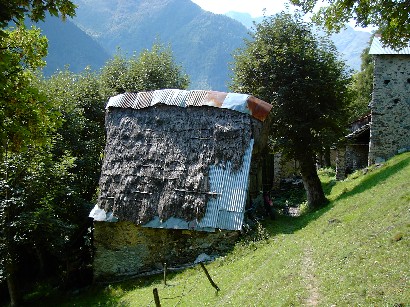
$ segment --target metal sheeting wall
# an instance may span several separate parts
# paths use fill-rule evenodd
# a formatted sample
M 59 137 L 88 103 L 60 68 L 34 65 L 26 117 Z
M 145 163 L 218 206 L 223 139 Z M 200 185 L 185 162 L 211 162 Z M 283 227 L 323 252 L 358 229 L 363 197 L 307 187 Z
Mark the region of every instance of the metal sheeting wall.
M 248 148 L 245 153 L 242 166 L 237 172 L 233 172 L 231 163 L 229 162 L 224 166 L 219 166 L 211 165 L 209 173 L 210 187 L 211 191 L 215 193 L 216 197 L 210 198 L 207 205 L 207 209 L 204 217 L 199 223 L 199 227 L 205 228 L 209 227 L 214 228 L 234 230 L 240 230 L 242 226 L 245 208 L 248 189 L 249 174 L 251 162 L 254 140 L 251 139 Z

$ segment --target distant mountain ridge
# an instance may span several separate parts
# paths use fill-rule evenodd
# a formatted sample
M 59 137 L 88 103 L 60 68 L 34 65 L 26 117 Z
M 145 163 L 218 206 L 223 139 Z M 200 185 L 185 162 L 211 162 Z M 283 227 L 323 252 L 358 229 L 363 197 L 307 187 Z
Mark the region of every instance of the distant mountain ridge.
M 233 61 L 232 54 L 233 50 L 243 45 L 243 38 L 247 36 L 247 29 L 242 24 L 223 15 L 218 15 L 205 11 L 189 0 L 101 0 L 78 0 L 74 2 L 78 5 L 77 16 L 72 20 L 76 25 L 94 38 L 107 50 L 113 54 L 119 47 L 129 55 L 144 49 L 149 49 L 156 40 L 166 45 L 170 44 L 177 62 L 181 63 L 191 78 L 191 88 L 227 90 L 227 80 L 229 80 L 229 63 Z
M 49 40 L 49 54 L 46 59 L 47 65 L 44 71 L 46 75 L 50 75 L 57 69 L 63 69 L 68 63 L 70 71 L 79 72 L 89 65 L 94 69 L 100 69 L 119 49 L 129 56 L 142 50 L 151 48 L 154 42 L 159 42 L 170 46 L 178 63 L 182 65 L 191 79 L 190 89 L 198 89 L 226 91 L 230 76 L 229 64 L 233 62 L 232 53 L 238 48 L 244 46 L 244 38 L 249 37 L 249 29 L 254 19 L 247 13 L 229 12 L 227 16 L 215 14 L 205 11 L 189 0 L 74 0 L 78 6 L 76 18 L 63 22 L 56 18 L 47 17 L 44 23 L 37 24 Z M 348 64 L 356 70 L 360 70 L 360 54 L 367 45 L 371 33 L 355 31 L 350 28 L 339 34 L 335 34 L 333 38 L 339 51 L 344 54 Z M 261 16 L 256 21 L 262 20 Z
M 81 30 L 69 20 L 63 21 L 55 17 L 47 16 L 44 22 L 40 22 L 34 25 L 41 29 L 43 34 L 48 38 L 49 43 L 48 54 L 45 60 L 47 64 L 43 71 L 46 76 L 49 76 L 57 70 L 64 70 L 67 66 L 70 71 L 77 73 L 81 72 L 89 65 L 91 69 L 96 70 L 103 66 L 107 60 L 111 57 L 110 53 L 105 50 L 95 41 L 89 36 Z
M 364 48 L 366 48 L 371 37 L 371 33 L 363 31 L 357 31 L 348 25 L 340 33 L 332 34 L 330 37 L 334 43 L 337 49 L 341 54 L 347 65 L 351 68 L 357 71 L 360 71 L 361 60 L 360 56 Z M 250 30 L 254 29 L 254 23 L 260 23 L 263 19 L 263 17 L 259 17 L 253 18 L 250 14 L 231 11 L 225 14 L 225 15 L 236 20 L 240 22 Z M 322 32 L 318 31 L 320 35 L 325 35 L 323 31 Z

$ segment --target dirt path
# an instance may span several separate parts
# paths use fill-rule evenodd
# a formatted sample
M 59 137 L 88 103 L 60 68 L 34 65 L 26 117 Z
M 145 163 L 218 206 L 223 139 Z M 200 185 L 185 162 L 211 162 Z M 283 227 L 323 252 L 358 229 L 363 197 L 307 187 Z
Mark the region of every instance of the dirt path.
M 315 266 L 313 258 L 313 252 L 312 248 L 308 246 L 304 251 L 303 261 L 302 266 L 302 275 L 306 282 L 306 286 L 309 294 L 305 302 L 305 306 L 317 306 L 319 301 L 319 294 L 317 282 L 316 278 L 314 274 L 314 270 Z

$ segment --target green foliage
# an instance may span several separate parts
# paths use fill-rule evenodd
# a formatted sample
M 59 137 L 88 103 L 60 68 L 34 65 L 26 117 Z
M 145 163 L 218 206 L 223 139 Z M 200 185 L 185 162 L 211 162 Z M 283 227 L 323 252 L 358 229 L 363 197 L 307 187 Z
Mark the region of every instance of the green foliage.
M 348 86 L 349 79 L 343 63 L 337 59 L 335 47 L 328 39 L 315 36 L 310 25 L 304 22 L 297 16 L 282 13 L 275 16 L 268 18 L 256 26 L 256 31 L 253 35 L 253 40 L 247 40 L 245 48 L 238 51 L 235 55 L 234 74 L 231 89 L 239 92 L 250 93 L 266 101 L 272 102 L 272 140 L 275 148 L 292 157 L 300 158 L 313 153 L 322 151 L 322 149 L 338 140 L 343 134 L 342 126 L 347 124 Z
M 270 136 L 273 150 L 282 152 L 285 157 L 299 160 L 302 178 L 307 195 L 308 204 L 311 208 L 323 206 L 327 203 L 316 171 L 315 160 L 315 154 L 322 155 L 328 147 L 339 141 L 344 135 L 344 128 L 348 123 L 348 107 L 350 95 L 348 89 L 349 79 L 344 63 L 337 58 L 336 48 L 328 38 L 316 36 L 311 25 L 303 21 L 299 15 L 281 13 L 265 19 L 256 26 L 256 32 L 252 34 L 253 40 L 247 40 L 245 49 L 241 49 L 234 55 L 235 61 L 233 68 L 234 73 L 231 88 L 234 91 L 249 93 L 266 101 L 272 102 L 272 108 L 270 114 Z
M 373 87 L 373 77 L 374 69 L 373 58 L 369 53 L 371 41 L 373 40 L 374 35 L 372 35 L 368 46 L 362 51 L 361 58 L 361 71 L 353 75 L 351 86 L 351 91 L 353 95 L 353 100 L 351 108 L 351 115 L 350 120 L 352 121 L 364 115 L 368 114 L 370 110 L 368 106 L 371 101 L 372 97 Z
M 0 157 L 7 149 L 15 152 L 23 149 L 29 145 L 39 144 L 47 141 L 49 134 L 59 125 L 58 113 L 38 90 L 35 84 L 36 78 L 34 71 L 45 64 L 42 59 L 47 53 L 47 39 L 41 35 L 39 30 L 35 28 L 28 30 L 24 26 L 14 29 L 5 31 L 5 35 L 0 36 L 0 135 L 2 142 L 0 152 Z
M 53 16 L 60 16 L 64 19 L 68 16 L 72 17 L 75 16 L 75 9 L 76 7 L 72 1 L 66 0 L 61 0 L 57 1 L 53 0 L 28 0 L 24 1 L 14 0 L 9 0 L 5 1 L 1 1 L 0 6 L 0 28 L 5 28 L 10 21 L 18 21 L 23 20 L 26 15 L 32 20 L 35 21 L 44 20 L 47 11 Z
M 75 177 L 75 189 L 83 198 L 84 202 L 90 202 L 96 192 L 101 166 L 101 156 L 103 151 L 105 140 L 104 117 L 105 111 L 104 107 L 105 101 L 101 94 L 99 76 L 87 69 L 80 74 L 74 74 L 68 71 L 62 71 L 55 74 L 49 79 L 43 81 L 42 86 L 44 93 L 55 107 L 59 109 L 63 123 L 61 127 L 57 131 L 57 139 L 53 150 L 55 155 L 58 157 L 68 152 L 76 159 L 76 163 L 72 170 Z
M 321 7 L 314 15 L 313 19 L 318 23 L 325 26 L 330 31 L 339 31 L 352 17 L 355 21 L 357 26 L 363 27 L 372 26 L 376 26 L 382 37 L 382 42 L 395 48 L 406 47 L 410 40 L 410 7 L 407 0 L 388 0 L 362 1 L 328 0 L 324 2 L 329 5 Z M 317 0 L 290 0 L 291 3 L 302 7 L 305 12 L 312 12 Z
M 151 50 L 144 50 L 138 56 L 134 54 L 131 58 L 127 58 L 119 52 L 102 68 L 101 75 L 102 88 L 106 97 L 112 96 L 120 93 L 131 92 L 147 91 L 165 88 L 187 89 L 189 82 L 188 76 L 182 72 L 182 67 L 176 64 L 170 47 L 167 48 L 160 44 L 154 44 Z

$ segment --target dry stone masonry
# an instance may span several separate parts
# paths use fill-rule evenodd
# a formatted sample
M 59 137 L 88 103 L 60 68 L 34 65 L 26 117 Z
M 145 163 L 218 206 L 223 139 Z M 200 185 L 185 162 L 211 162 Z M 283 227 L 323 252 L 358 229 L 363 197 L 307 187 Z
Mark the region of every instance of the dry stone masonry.
M 410 48 L 405 48 L 399 52 L 382 47 L 379 38 L 375 37 L 369 53 L 374 55 L 374 87 L 371 105 L 371 118 L 372 116 L 369 155 L 369 164 L 380 162 L 385 160 L 400 152 L 410 150 Z

